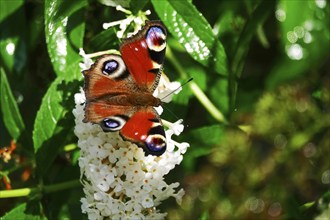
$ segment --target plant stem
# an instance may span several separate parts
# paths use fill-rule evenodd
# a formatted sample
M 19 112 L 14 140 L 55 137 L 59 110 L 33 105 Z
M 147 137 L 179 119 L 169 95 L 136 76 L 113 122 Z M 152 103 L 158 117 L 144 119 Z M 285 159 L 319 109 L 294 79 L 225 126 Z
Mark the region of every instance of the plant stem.
M 76 187 L 80 185 L 80 181 L 78 180 L 72 180 L 74 181 L 70 181 L 62 183 L 50 185 L 42 187 L 29 188 L 25 188 L 9 190 L 1 190 L 0 193 L 0 198 L 10 198 L 17 197 L 28 196 L 33 194 L 50 193 L 56 192 L 58 191 Z
M 5 190 L 1 190 L 0 193 L 0 198 L 8 198 L 19 197 L 26 196 L 40 192 L 41 191 L 37 188 L 20 188 L 22 189 Z
M 211 115 L 214 118 L 219 122 L 221 123 L 228 124 L 228 122 L 222 113 L 210 100 L 200 88 L 194 81 L 191 81 L 188 85 L 201 104 L 202 104 Z M 175 58 L 170 48 L 168 46 L 167 49 L 167 54 L 166 52 L 167 57 L 175 68 L 181 77 L 182 78 L 188 78 L 188 76 L 181 65 Z

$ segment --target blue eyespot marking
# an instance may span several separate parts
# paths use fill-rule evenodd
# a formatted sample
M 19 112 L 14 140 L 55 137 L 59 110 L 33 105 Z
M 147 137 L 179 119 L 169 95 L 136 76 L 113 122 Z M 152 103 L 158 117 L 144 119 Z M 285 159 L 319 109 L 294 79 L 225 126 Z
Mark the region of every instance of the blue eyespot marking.
M 102 72 L 104 73 L 102 74 L 109 75 L 110 75 L 118 69 L 119 65 L 117 61 L 115 60 L 110 60 L 106 62 L 105 61 L 103 68 Z
M 120 123 L 117 121 L 113 119 L 104 119 L 104 120 L 103 122 L 105 127 L 112 129 L 114 129 L 120 126 Z
M 122 116 L 116 115 L 118 116 L 114 116 L 107 118 L 105 118 L 102 122 L 101 120 L 100 125 L 103 130 L 103 131 L 107 132 L 109 131 L 114 132 L 119 130 L 124 126 L 126 122 L 126 118 Z
M 161 28 L 157 26 L 152 26 L 154 27 L 150 27 L 146 35 L 146 41 L 149 48 L 149 49 L 157 51 L 160 51 L 164 49 L 166 44 L 166 35 L 165 31 Z

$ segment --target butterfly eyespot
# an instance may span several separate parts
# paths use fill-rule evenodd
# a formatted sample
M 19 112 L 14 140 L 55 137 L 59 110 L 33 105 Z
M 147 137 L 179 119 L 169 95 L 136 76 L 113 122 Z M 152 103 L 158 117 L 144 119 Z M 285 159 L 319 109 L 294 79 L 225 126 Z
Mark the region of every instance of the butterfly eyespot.
M 129 74 L 126 68 L 126 66 L 121 56 L 113 54 L 109 55 L 108 55 L 104 58 L 103 59 L 103 63 L 100 67 L 103 74 L 113 79 L 118 80 L 126 78 Z
M 166 45 L 166 33 L 161 27 L 157 26 L 152 26 L 154 27 L 150 27 L 146 35 L 146 41 L 149 49 L 154 51 L 159 52 L 165 49 Z
M 155 155 L 161 155 L 165 152 L 166 148 L 166 141 L 164 128 L 160 124 L 158 119 L 156 119 L 152 122 L 154 122 L 153 126 L 148 133 L 148 135 L 146 139 L 145 140 L 146 153 L 148 154 Z
M 110 60 L 104 63 L 103 71 L 102 69 L 103 74 L 108 75 L 110 75 L 117 70 L 119 65 L 117 61 L 113 60 Z
M 154 155 L 160 155 L 164 153 L 166 149 L 166 141 L 164 136 L 159 134 L 152 134 L 154 135 L 149 135 L 145 141 L 145 143 L 148 153 Z
M 102 130 L 106 132 L 108 131 L 112 131 L 112 132 L 120 130 L 125 124 L 126 123 L 126 119 L 122 117 L 118 116 L 114 116 L 112 117 L 106 118 L 100 123 Z

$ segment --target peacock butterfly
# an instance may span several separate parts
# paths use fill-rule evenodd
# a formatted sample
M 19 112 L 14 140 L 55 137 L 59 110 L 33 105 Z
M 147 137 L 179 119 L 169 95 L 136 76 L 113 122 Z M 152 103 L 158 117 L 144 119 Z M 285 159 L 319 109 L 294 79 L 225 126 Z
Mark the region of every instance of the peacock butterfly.
M 120 55 L 116 54 L 112 54 L 104 55 L 97 59 L 90 69 L 82 71 L 85 78 L 84 89 L 86 97 L 85 114 L 84 122 L 89 122 L 100 125 L 104 132 L 112 132 L 119 131 L 120 135 L 125 139 L 135 143 L 144 149 L 146 155 L 150 154 L 158 156 L 163 154 L 166 149 L 166 138 L 164 129 L 159 116 L 153 107 L 161 106 L 161 100 L 152 95 L 158 84 L 161 75 L 165 54 L 167 33 L 163 24 L 159 21 L 147 21 L 144 27 L 135 35 L 124 40 L 120 47 Z

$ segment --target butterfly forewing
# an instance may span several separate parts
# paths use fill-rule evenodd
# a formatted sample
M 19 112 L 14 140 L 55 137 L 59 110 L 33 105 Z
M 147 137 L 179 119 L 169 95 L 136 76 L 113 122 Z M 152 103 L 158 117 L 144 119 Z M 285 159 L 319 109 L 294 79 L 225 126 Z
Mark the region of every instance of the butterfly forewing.
M 136 35 L 128 39 L 121 45 L 120 50 L 124 61 L 129 71 L 136 82 L 139 86 L 143 87 L 147 87 L 149 92 L 153 92 L 158 85 L 159 79 L 165 56 L 166 44 L 166 39 L 167 33 L 165 28 L 162 23 L 157 21 L 147 22 L 144 28 Z

